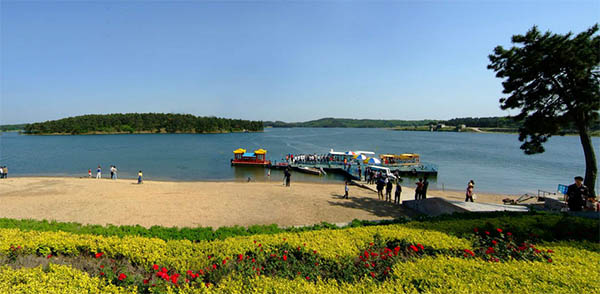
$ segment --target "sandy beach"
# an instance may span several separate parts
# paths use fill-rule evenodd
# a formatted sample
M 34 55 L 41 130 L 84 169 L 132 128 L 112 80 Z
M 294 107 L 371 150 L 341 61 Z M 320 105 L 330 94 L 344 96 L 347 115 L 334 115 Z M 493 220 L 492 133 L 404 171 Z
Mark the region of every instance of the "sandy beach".
M 147 227 L 155 225 L 184 227 L 207 226 L 216 227 L 237 225 L 246 226 L 256 224 L 277 224 L 281 226 L 308 225 L 324 221 L 332 223 L 348 222 L 353 219 L 370 220 L 392 219 L 397 217 L 415 215 L 411 210 L 377 200 L 376 193 L 352 185 L 349 200 L 342 199 L 344 186 L 340 183 L 324 184 L 320 183 L 294 182 L 290 188 L 283 187 L 280 181 L 266 182 L 173 182 L 147 181 L 140 185 L 129 179 L 121 180 L 49 177 L 25 177 L 0 180 L 0 217 L 21 219 L 25 218 L 75 222 L 90 224 L 141 225 Z M 431 190 L 428 195 L 464 200 L 463 191 L 439 191 Z M 499 203 L 508 195 L 477 193 L 479 202 Z M 415 198 L 413 188 L 404 187 L 402 198 L 407 200 Z

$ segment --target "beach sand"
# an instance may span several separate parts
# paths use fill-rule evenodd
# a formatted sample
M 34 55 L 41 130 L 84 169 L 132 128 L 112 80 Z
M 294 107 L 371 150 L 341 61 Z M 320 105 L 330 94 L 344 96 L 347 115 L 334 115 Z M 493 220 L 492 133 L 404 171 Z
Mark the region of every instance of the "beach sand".
M 342 199 L 344 187 L 342 183 L 325 184 L 321 183 L 293 182 L 290 188 L 282 186 L 281 181 L 265 182 L 174 182 L 146 181 L 140 186 L 133 180 L 121 180 L 49 177 L 25 177 L 0 180 L 0 217 L 23 219 L 51 220 L 89 224 L 141 225 L 147 227 L 155 225 L 185 227 L 209 226 L 214 228 L 223 226 L 265 224 L 277 224 L 281 226 L 307 225 L 325 222 L 333 223 L 348 222 L 354 219 L 369 220 L 393 219 L 402 216 L 415 216 L 412 211 L 377 200 L 376 193 L 351 185 L 349 200 Z M 451 199 L 464 200 L 464 191 L 440 191 L 430 190 L 429 197 L 441 196 Z M 477 193 L 479 202 L 499 203 L 508 195 Z M 414 199 L 414 189 L 404 186 L 402 199 Z

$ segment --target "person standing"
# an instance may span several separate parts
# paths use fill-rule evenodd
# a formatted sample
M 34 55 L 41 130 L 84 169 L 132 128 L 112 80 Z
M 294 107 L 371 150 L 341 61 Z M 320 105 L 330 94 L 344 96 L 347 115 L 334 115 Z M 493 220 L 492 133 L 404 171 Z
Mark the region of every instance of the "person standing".
M 271 172 L 270 167 L 267 172 L 267 178 L 269 182 L 270 180 Z
M 114 179 L 114 167 L 112 164 L 110 167 L 110 178 L 113 179 Z
M 379 178 L 378 180 L 377 178 L 376 185 L 378 193 L 378 199 L 380 200 L 384 200 L 383 191 L 385 184 L 384 180 L 381 178 Z
M 427 197 L 427 193 L 429 182 L 428 183 L 428 178 L 426 175 L 424 178 L 422 190 L 421 195 L 421 199 L 426 199 Z
M 101 166 L 99 165 L 98 164 L 97 171 L 96 179 L 101 179 Z
M 117 166 L 113 166 L 113 170 L 114 180 L 117 180 L 118 176 L 117 173 L 118 175 L 118 171 L 116 167 Z
M 570 211 L 581 211 L 585 204 L 585 202 L 589 196 L 589 190 L 587 186 L 583 185 L 583 177 L 579 176 L 574 177 L 575 183 L 569 186 L 567 190 L 566 199 L 568 206 Z
M 415 195 L 415 200 L 417 200 L 421 199 L 422 193 L 423 183 L 423 179 L 421 178 L 419 178 L 419 181 L 414 184 L 416 184 Z
M 286 175 L 286 187 L 290 187 L 291 178 L 291 174 L 290 172 L 286 170 L 287 174 Z
M 475 202 L 473 201 L 474 189 L 474 181 L 472 180 L 470 180 L 468 184 L 468 186 L 466 190 L 466 197 L 465 202 Z
M 0 166 L 0 179 L 3 179 L 4 177 L 4 171 L 3 166 Z
M 361 167 L 359 162 L 358 167 L 358 175 L 359 181 L 362 181 L 362 172 Z
M 400 203 L 402 188 L 400 184 L 401 180 L 400 181 L 399 177 L 396 183 L 395 197 L 394 202 L 396 204 L 400 204 Z
M 387 183 L 386 184 L 386 197 L 385 201 L 388 202 L 392 202 L 392 196 L 391 196 L 393 188 L 393 184 L 391 180 L 392 179 L 386 178 Z
M 138 175 L 138 182 L 136 183 L 141 184 L 143 183 L 143 175 L 142 170 L 139 170 Z
M 92 178 L 92 173 L 91 169 L 88 169 L 88 178 Z
M 344 199 L 348 199 L 349 197 L 348 198 L 349 194 L 349 189 L 348 180 L 346 180 L 345 183 L 345 190 Z
M 8 178 L 8 170 L 6 164 L 3 168 L 3 178 L 6 179 Z

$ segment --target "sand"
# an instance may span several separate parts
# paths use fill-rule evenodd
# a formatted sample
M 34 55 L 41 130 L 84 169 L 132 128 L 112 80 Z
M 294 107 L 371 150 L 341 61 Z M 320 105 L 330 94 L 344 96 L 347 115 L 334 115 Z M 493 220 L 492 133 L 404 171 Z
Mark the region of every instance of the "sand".
M 171 182 L 147 181 L 140 185 L 131 180 L 46 177 L 25 177 L 0 180 L 0 217 L 20 219 L 54 220 L 90 224 L 140 225 L 147 227 L 155 225 L 184 227 L 209 226 L 214 228 L 223 226 L 265 224 L 277 224 L 281 226 L 308 225 L 322 222 L 337 223 L 348 222 L 354 219 L 369 220 L 393 219 L 402 216 L 415 216 L 414 212 L 395 205 L 377 200 L 376 193 L 351 185 L 349 200 L 342 199 L 344 184 L 300 183 L 293 181 L 291 187 L 284 187 L 280 181 L 266 182 Z M 463 191 L 432 191 L 428 195 L 464 200 Z M 478 193 L 478 202 L 500 203 L 506 195 Z M 402 199 L 414 199 L 414 189 L 405 186 Z

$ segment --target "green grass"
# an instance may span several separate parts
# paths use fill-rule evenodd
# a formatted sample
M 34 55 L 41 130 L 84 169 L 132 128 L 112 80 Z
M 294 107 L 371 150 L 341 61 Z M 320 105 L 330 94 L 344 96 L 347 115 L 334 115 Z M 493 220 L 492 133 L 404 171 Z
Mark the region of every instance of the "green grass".
M 222 227 L 215 229 L 207 227 L 184 228 L 155 226 L 148 228 L 138 225 L 134 226 L 124 225 L 120 226 L 110 225 L 103 226 L 99 225 L 85 225 L 73 222 L 61 222 L 41 220 L 0 218 L 0 228 L 14 228 L 29 231 L 60 231 L 77 234 L 89 234 L 105 236 L 117 236 L 121 237 L 133 235 L 137 236 L 157 238 L 164 240 L 189 240 L 194 242 L 203 241 L 221 240 L 232 237 L 241 236 L 247 236 L 259 234 L 274 234 L 286 232 L 297 232 L 312 231 L 324 229 L 338 229 L 345 228 L 324 222 L 312 226 L 283 228 L 276 225 L 255 225 L 247 227 L 238 226 L 228 227 Z M 558 217 L 554 214 L 539 212 L 520 213 L 516 212 L 495 212 L 491 213 L 464 213 L 431 217 L 423 216 L 413 219 L 426 225 L 451 220 L 473 220 L 484 221 L 488 219 L 503 217 L 515 221 L 522 219 L 537 219 L 538 231 L 546 235 L 544 239 L 556 238 L 561 239 L 570 238 L 600 241 L 598 235 L 594 233 L 594 226 L 598 227 L 598 221 L 569 216 Z M 411 220 L 403 218 L 399 219 L 376 222 L 370 221 L 353 220 L 347 227 L 357 227 L 406 223 Z M 564 224 L 578 224 L 575 226 L 568 226 Z M 553 220 L 544 223 L 544 219 Z

